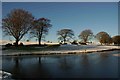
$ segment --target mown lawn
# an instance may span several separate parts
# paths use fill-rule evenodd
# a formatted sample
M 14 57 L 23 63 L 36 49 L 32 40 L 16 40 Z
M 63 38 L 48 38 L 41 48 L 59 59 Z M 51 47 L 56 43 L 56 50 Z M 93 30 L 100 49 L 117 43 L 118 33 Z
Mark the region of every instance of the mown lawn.
M 56 45 L 44 45 L 40 46 L 36 45 L 31 45 L 17 46 L 18 47 L 14 46 L 6 47 L 2 50 L 4 50 L 17 51 L 43 51 L 52 50 L 57 48 L 61 45 L 58 44 L 54 44 Z

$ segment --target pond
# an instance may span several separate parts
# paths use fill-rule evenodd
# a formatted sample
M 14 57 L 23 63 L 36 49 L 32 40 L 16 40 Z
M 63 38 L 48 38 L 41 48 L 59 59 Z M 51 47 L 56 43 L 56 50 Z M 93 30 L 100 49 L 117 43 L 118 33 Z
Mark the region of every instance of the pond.
M 120 53 L 120 51 L 106 51 L 108 52 L 84 53 L 78 54 L 60 55 L 48 55 L 40 56 L 36 55 L 24 56 L 3 56 L 2 59 L 2 68 L 3 70 L 11 73 L 13 78 L 15 79 L 30 78 L 118 78 L 119 74 L 118 73 L 118 60 L 120 57 L 116 56 L 113 56 L 113 54 Z

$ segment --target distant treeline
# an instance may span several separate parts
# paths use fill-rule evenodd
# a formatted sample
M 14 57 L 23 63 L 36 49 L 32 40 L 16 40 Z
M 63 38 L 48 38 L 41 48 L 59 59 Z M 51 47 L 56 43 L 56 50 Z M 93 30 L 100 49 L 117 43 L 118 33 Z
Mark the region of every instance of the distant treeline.
M 24 34 L 28 34 L 32 37 L 30 38 L 35 37 L 38 39 L 39 45 L 41 45 L 41 40 L 45 38 L 45 35 L 47 35 L 49 31 L 50 28 L 52 27 L 51 20 L 43 17 L 44 18 L 37 18 L 39 19 L 34 18 L 32 14 L 25 10 L 21 9 L 13 9 L 10 13 L 9 12 L 3 20 L 2 18 L 2 26 L 4 34 L 10 36 L 14 37 L 15 41 L 14 45 L 16 46 L 21 45 L 23 45 L 23 43 L 18 44 L 21 39 L 26 35 Z M 76 40 L 75 41 L 75 36 L 73 30 L 71 29 L 62 29 L 58 31 L 57 30 L 58 40 L 60 43 L 61 44 L 67 44 L 69 42 L 72 44 L 79 44 L 77 43 L 85 45 L 88 43 L 92 43 L 89 41 L 94 38 L 96 38 L 101 44 L 102 46 L 102 44 L 106 45 L 113 44 L 113 43 L 117 45 L 119 45 L 120 43 L 120 35 L 118 35 L 111 37 L 108 33 L 103 31 L 99 32 L 95 35 L 93 34 L 92 30 L 88 29 L 84 30 L 80 33 L 78 37 L 80 41 Z M 27 41 L 29 41 L 28 39 Z

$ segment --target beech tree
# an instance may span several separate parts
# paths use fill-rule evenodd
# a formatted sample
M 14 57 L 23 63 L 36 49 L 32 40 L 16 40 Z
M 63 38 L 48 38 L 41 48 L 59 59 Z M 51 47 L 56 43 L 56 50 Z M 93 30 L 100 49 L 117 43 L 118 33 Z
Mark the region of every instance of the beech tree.
M 112 43 L 112 39 L 108 33 L 104 32 L 100 32 L 96 34 L 96 38 L 98 39 L 102 46 L 103 43 L 104 44 L 111 44 Z
M 112 39 L 114 44 L 120 45 L 120 35 L 115 35 L 117 36 L 113 36 Z
M 44 39 L 45 35 L 47 35 L 50 27 L 52 27 L 51 23 L 50 25 L 50 20 L 46 18 L 40 18 L 36 20 L 34 20 L 33 24 L 34 26 L 31 31 L 30 33 L 34 36 L 32 37 L 37 37 L 38 39 L 39 45 L 41 45 L 41 41 L 43 37 Z
M 64 43 L 66 43 L 66 41 L 70 41 L 68 40 L 73 39 L 74 33 L 71 29 L 62 29 L 59 31 L 57 31 L 57 35 L 59 36 L 58 39 L 59 40 L 63 42 Z
M 89 29 L 85 29 L 87 30 L 83 30 L 78 37 L 85 43 L 87 43 L 87 41 L 91 39 L 93 36 L 93 32 Z
M 32 23 L 34 18 L 30 12 L 29 14 L 29 12 L 22 9 L 14 9 L 9 13 L 8 13 L 6 17 L 3 19 L 2 20 L 2 24 L 3 32 L 6 34 L 4 35 L 13 36 L 16 42 L 15 41 L 15 45 L 18 45 L 18 43 L 23 37 L 32 27 Z

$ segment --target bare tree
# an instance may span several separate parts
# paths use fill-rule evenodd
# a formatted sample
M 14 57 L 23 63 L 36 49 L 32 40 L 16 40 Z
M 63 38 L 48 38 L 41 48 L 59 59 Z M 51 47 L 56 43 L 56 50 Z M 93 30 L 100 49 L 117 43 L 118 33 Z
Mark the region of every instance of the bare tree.
M 42 38 L 46 37 L 44 36 L 48 34 L 48 31 L 50 27 L 52 27 L 51 23 L 50 25 L 50 20 L 46 18 L 41 18 L 37 20 L 34 20 L 33 26 L 34 25 L 33 29 L 31 30 L 31 34 L 35 37 L 37 37 L 39 42 L 39 45 L 41 45 L 41 42 Z
M 65 43 L 65 42 L 71 40 L 69 39 L 73 39 L 74 33 L 71 29 L 61 29 L 61 30 L 57 32 L 58 37 L 59 36 L 58 40 L 60 40 Z
M 2 21 L 3 27 L 2 25 L 3 31 L 6 35 L 13 36 L 14 37 L 16 41 L 15 44 L 18 45 L 18 43 L 23 37 L 31 28 L 32 26 L 32 22 L 34 18 L 33 18 L 32 14 L 27 11 L 26 11 L 22 9 L 15 9 L 11 11 Z
M 85 43 L 87 43 L 87 41 L 91 39 L 93 36 L 93 32 L 89 29 L 85 29 L 87 30 L 82 31 L 78 37 Z
M 96 38 L 98 39 L 102 46 L 103 43 L 104 44 L 108 44 L 112 43 L 112 39 L 108 33 L 104 32 L 100 32 L 96 34 Z

